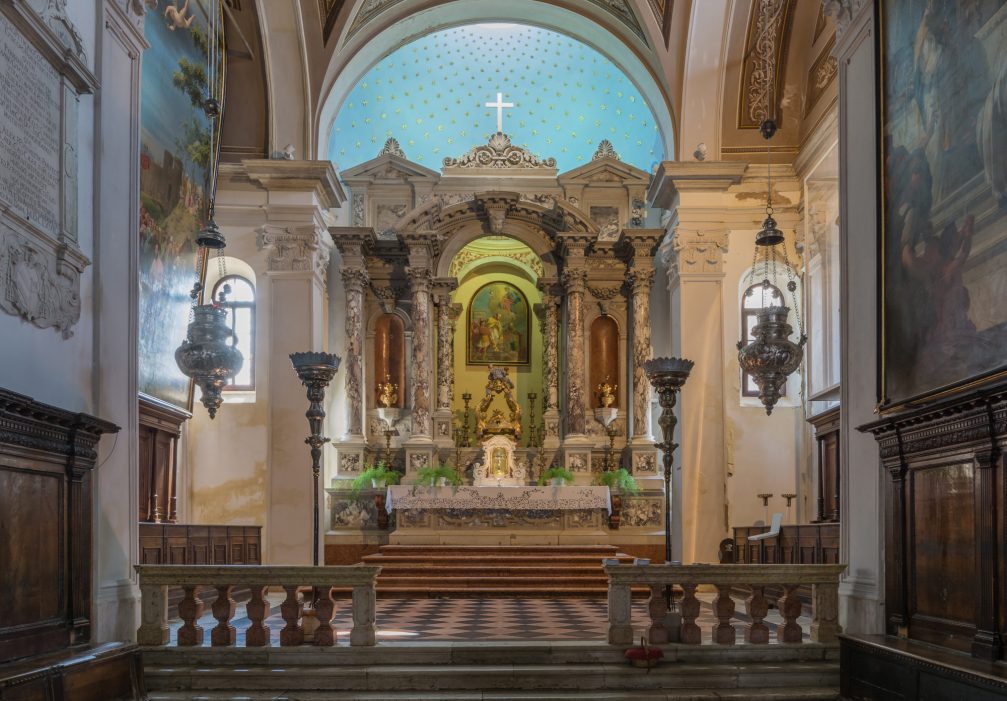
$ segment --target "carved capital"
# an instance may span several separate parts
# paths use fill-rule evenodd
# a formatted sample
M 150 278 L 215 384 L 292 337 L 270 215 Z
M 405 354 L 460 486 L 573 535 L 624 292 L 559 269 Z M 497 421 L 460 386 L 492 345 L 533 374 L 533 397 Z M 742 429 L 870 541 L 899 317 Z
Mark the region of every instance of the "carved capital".
M 329 260 L 329 247 L 325 242 L 322 232 L 311 226 L 294 229 L 266 225 L 256 229 L 256 239 L 258 250 L 268 251 L 267 272 L 314 272 L 324 282 Z
M 724 253 L 728 250 L 729 235 L 727 231 L 686 231 L 679 229 L 675 233 L 672 243 L 673 256 L 669 262 L 680 278 L 693 274 L 723 274 Z
M 652 268 L 636 268 L 634 267 L 627 272 L 626 277 L 627 281 L 631 286 L 634 295 L 645 295 L 649 293 L 656 271 Z
M 347 292 L 358 293 L 362 293 L 369 283 L 369 276 L 365 270 L 352 268 L 345 268 L 341 270 L 341 276 Z
M 562 283 L 567 292 L 571 294 L 583 294 L 585 290 L 588 275 L 586 269 L 576 268 L 568 268 L 562 272 Z
M 427 268 L 411 266 L 406 268 L 406 272 L 410 285 L 410 287 L 414 295 L 423 292 L 429 292 L 433 279 L 431 271 Z

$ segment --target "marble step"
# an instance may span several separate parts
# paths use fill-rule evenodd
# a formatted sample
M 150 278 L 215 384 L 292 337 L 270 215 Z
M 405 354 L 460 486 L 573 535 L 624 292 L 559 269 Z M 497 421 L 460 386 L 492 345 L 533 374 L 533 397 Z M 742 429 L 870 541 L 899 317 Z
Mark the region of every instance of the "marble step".
M 445 667 L 452 665 L 573 665 L 624 664 L 624 648 L 599 641 L 481 641 L 383 642 L 376 646 L 350 647 L 345 637 L 341 637 L 336 647 L 324 648 L 310 646 L 253 648 L 169 647 L 144 648 L 145 665 L 160 667 L 219 666 L 224 659 L 232 666 L 251 667 L 269 665 L 283 667 L 291 665 L 335 667 L 343 666 L 424 665 Z M 751 665 L 766 663 L 779 666 L 797 662 L 829 662 L 838 665 L 839 645 L 806 642 L 799 645 L 759 645 L 739 644 L 727 646 L 670 644 L 662 647 L 666 665 L 673 662 L 710 665 L 719 663 Z
M 294 690 L 337 692 L 433 691 L 484 691 L 495 689 L 530 691 L 554 690 L 561 691 L 719 689 L 753 689 L 799 687 L 838 688 L 839 668 L 835 662 L 808 662 L 736 664 L 679 663 L 658 666 L 646 673 L 626 664 L 504 665 L 387 665 L 334 667 L 315 665 L 225 667 L 199 666 L 145 667 L 146 688 L 151 691 L 285 691 Z
M 544 566 L 573 565 L 593 565 L 601 569 L 603 557 L 591 555 L 549 555 L 536 553 L 527 555 L 509 554 L 492 555 L 488 554 L 470 555 L 421 555 L 417 554 L 399 555 L 373 554 L 365 556 L 362 561 L 367 564 L 378 564 L 384 566 L 390 564 L 417 565 L 439 565 L 443 564 L 466 565 L 484 564 L 497 565 L 539 565 Z M 632 562 L 633 557 L 623 555 L 618 558 L 624 562 Z M 616 557 L 617 555 L 605 556 Z
M 617 553 L 617 547 L 609 545 L 570 545 L 564 546 L 548 545 L 402 545 L 383 545 L 381 551 L 390 554 L 428 553 L 444 553 L 448 554 L 475 553 L 501 554 L 510 552 L 524 554 L 537 552 L 544 553 L 599 554 L 604 555 Z
M 839 701 L 840 697 L 836 688 L 797 687 L 793 688 L 691 690 L 628 690 L 618 691 L 612 690 L 596 692 L 581 690 L 573 692 L 502 690 L 479 692 L 367 692 L 323 693 L 290 691 L 277 694 L 273 692 L 256 692 L 236 694 L 229 692 L 153 692 L 148 695 L 148 701 Z
M 550 573 L 554 577 L 560 573 L 565 578 L 583 578 L 606 579 L 604 573 L 597 564 L 585 564 L 565 565 L 559 573 L 554 573 L 540 566 L 514 565 L 485 565 L 481 563 L 442 565 L 392 564 L 383 563 L 382 575 L 399 577 L 414 576 L 426 577 L 433 573 L 445 578 L 480 576 L 507 577 L 542 576 L 543 572 Z

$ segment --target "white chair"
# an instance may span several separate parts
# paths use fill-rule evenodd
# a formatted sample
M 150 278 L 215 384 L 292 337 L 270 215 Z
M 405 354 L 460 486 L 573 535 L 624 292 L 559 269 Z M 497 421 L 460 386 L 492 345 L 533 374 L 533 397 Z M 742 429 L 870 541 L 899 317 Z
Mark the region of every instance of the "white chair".
M 751 542 L 755 542 L 771 538 L 779 535 L 783 516 L 782 512 L 773 514 L 771 522 L 770 530 L 764 533 L 750 536 L 747 538 Z

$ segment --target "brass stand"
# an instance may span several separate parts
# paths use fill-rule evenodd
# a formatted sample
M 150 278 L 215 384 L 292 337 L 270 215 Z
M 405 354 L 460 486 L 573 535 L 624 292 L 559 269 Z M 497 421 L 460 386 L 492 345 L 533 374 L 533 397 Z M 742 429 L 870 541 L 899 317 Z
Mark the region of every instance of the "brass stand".
M 674 431 L 678 421 L 673 412 L 677 399 L 677 395 L 685 383 L 694 364 L 693 361 L 679 358 L 656 358 L 644 362 L 643 366 L 650 382 L 657 392 L 662 412 L 658 422 L 661 429 L 663 440 L 657 447 L 663 451 L 664 478 L 666 483 L 665 498 L 665 562 L 670 565 L 672 558 L 670 508 L 673 453 L 678 446 L 674 441 Z M 665 598 L 670 610 L 672 602 L 671 584 L 665 587 Z
M 472 398 L 472 394 L 467 392 L 462 394 L 462 398 L 464 402 L 464 410 L 462 430 L 463 432 L 463 439 L 462 447 L 471 447 L 469 431 L 470 415 L 470 402 Z
M 304 440 L 310 447 L 312 463 L 313 487 L 313 566 L 319 566 L 319 481 L 322 447 L 330 439 L 321 435 L 322 423 L 326 415 L 322 405 L 326 388 L 331 381 L 338 369 L 341 360 L 337 355 L 321 352 L 303 352 L 290 354 L 291 363 L 303 385 L 307 388 L 309 407 L 306 414 L 309 424 L 310 436 Z
M 617 432 L 616 422 L 614 421 L 606 428 L 606 432 L 609 438 L 608 454 L 606 458 L 606 471 L 612 472 L 614 468 L 614 445 Z

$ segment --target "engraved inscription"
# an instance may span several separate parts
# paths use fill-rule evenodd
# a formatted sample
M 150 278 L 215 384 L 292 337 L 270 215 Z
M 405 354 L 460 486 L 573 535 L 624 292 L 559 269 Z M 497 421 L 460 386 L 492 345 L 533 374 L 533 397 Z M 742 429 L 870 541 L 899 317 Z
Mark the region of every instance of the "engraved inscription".
M 60 233 L 60 215 L 61 87 L 59 75 L 41 54 L 6 17 L 0 14 L 0 199 L 15 213 L 51 236 L 58 237 Z

